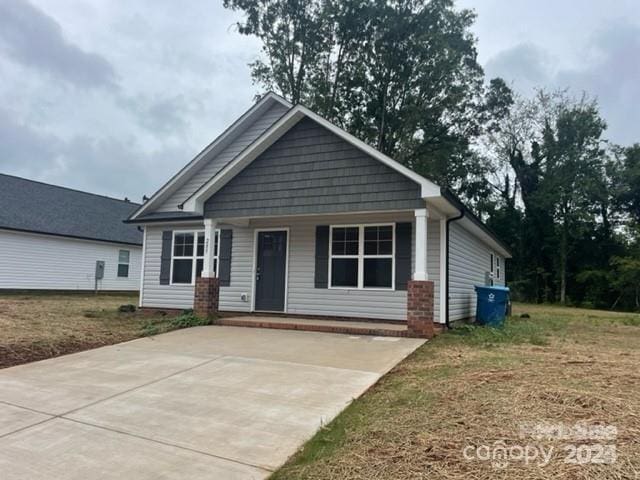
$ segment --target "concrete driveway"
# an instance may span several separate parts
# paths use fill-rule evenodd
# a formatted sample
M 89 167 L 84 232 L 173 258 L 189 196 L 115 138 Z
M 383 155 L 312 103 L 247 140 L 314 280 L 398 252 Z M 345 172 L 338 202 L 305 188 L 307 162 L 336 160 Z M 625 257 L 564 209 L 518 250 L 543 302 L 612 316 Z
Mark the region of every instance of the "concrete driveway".
M 323 425 L 329 421 L 394 365 L 422 344 L 422 340 L 229 327 L 198 327 L 16 367 L 0 370 L 0 470 L 2 480 L 77 479 L 265 479 Z

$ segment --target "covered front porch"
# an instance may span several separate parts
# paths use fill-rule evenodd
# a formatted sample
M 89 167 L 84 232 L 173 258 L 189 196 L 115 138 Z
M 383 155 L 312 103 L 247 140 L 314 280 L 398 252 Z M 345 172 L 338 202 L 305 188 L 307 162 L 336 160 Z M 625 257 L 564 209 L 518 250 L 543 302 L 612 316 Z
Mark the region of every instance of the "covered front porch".
M 232 320 L 250 326 L 269 326 L 273 328 L 288 328 L 361 333 L 366 330 L 399 336 L 431 337 L 434 332 L 434 323 L 443 318 L 440 282 L 443 259 L 441 217 L 425 208 L 406 211 L 250 218 L 205 219 L 203 268 L 202 277 L 196 280 L 194 307 L 198 315 L 209 316 L 225 312 L 252 313 L 253 317 Z M 220 284 L 218 266 L 226 256 L 231 257 L 228 282 Z M 217 234 L 232 231 L 231 250 L 215 240 Z M 280 314 L 286 317 L 274 320 L 273 314 Z M 225 315 L 220 321 L 229 322 Z M 270 314 L 262 319 L 260 314 Z

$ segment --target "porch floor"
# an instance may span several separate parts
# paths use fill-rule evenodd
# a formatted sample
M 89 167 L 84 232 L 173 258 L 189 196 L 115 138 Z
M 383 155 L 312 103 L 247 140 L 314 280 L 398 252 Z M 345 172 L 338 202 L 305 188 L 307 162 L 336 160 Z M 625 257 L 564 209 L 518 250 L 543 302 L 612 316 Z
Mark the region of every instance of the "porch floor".
M 367 335 L 401 337 L 409 336 L 406 324 L 380 321 L 381 322 L 361 321 L 333 320 L 270 316 L 249 315 L 245 316 L 226 316 L 218 319 L 215 324 L 232 326 L 310 331 L 315 331 L 331 333 L 342 333 L 356 335 Z

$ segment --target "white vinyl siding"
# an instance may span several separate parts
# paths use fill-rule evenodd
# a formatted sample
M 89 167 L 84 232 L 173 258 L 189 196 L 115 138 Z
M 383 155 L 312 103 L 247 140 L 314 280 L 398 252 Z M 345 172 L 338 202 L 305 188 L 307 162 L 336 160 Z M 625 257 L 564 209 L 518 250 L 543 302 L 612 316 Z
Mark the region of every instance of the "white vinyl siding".
M 287 109 L 283 104 L 275 104 L 245 130 L 238 135 L 231 143 L 216 156 L 192 174 L 190 178 L 176 191 L 154 211 L 177 211 L 177 205 L 182 203 L 198 189 L 215 175 L 243 150 L 247 147 L 263 133 L 285 113 Z
M 98 290 L 120 290 L 137 291 L 140 285 L 141 247 L 77 239 L 40 234 L 35 234 L 0 230 L 0 289 L 76 290 L 93 290 L 95 283 L 95 268 L 97 259 L 105 262 L 104 278 L 98 282 Z M 120 250 L 129 250 L 129 268 L 128 277 L 117 277 Z
M 360 224 L 378 224 L 414 221 L 413 212 L 400 213 L 385 213 L 361 215 L 342 215 L 253 220 L 248 228 L 221 224 L 219 228 L 233 230 L 231 273 L 230 286 L 220 288 L 220 309 L 226 311 L 249 312 L 251 307 L 255 228 L 289 228 L 289 273 L 287 299 L 287 314 L 321 315 L 406 320 L 406 291 L 393 290 L 340 289 L 314 288 L 315 253 L 315 233 L 317 225 Z M 194 288 L 190 285 L 159 285 L 162 230 L 184 230 L 185 226 L 176 226 L 146 227 L 146 242 L 145 282 L 143 292 L 142 306 L 150 307 L 186 309 L 193 307 Z M 435 299 L 434 311 L 435 321 L 439 321 L 440 264 L 439 259 L 439 220 L 428 221 L 428 279 L 434 281 Z M 412 258 L 415 251 L 415 225 L 412 229 Z M 246 293 L 246 302 L 241 298 Z
M 194 294 L 194 285 L 160 285 L 159 282 L 161 261 L 162 241 L 162 232 L 165 230 L 184 230 L 185 226 L 176 226 L 148 227 L 145 227 L 145 245 L 144 272 L 141 300 L 141 306 L 149 307 L 166 308 L 185 309 L 193 307 Z M 204 225 L 196 227 L 202 229 Z
M 376 214 L 360 215 L 350 215 L 318 216 L 294 219 L 285 217 L 280 220 L 263 220 L 254 222 L 259 227 L 290 227 L 290 237 L 288 297 L 287 313 L 292 314 L 321 315 L 406 320 L 406 291 L 394 290 L 342 289 L 315 288 L 314 283 L 315 257 L 315 234 L 317 225 L 362 224 L 378 224 L 413 221 L 413 212 L 401 213 L 381 213 Z M 234 230 L 234 247 L 236 235 Z M 415 228 L 412 236 L 415 238 Z
M 475 285 L 485 285 L 486 274 L 490 272 L 491 260 L 492 250 L 479 239 L 455 222 L 450 225 L 450 289 L 449 293 L 450 303 L 450 321 L 473 318 L 476 311 L 476 300 Z M 501 272 L 500 279 L 494 278 L 494 285 L 504 285 L 504 277 L 503 258 L 501 258 Z

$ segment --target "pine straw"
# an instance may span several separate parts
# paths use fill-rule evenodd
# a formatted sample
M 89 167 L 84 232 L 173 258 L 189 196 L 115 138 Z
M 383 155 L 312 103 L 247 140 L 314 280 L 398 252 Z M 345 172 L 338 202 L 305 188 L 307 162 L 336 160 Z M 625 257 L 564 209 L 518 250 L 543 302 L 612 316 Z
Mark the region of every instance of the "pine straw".
M 546 338 L 547 346 L 508 343 L 476 346 L 449 334 L 430 342 L 394 370 L 316 437 L 273 478 L 280 479 L 541 479 L 640 479 L 640 329 L 606 317 L 587 320 L 562 318 L 562 324 L 553 321 L 547 325 L 554 335 Z M 552 441 L 521 438 L 520 425 L 540 422 L 572 426 L 577 422 L 617 426 L 618 434 L 614 442 L 617 447 L 617 461 L 611 465 L 577 465 L 565 463 L 565 445 L 597 442 Z M 514 461 L 505 469 L 494 468 L 489 461 L 466 461 L 462 453 L 467 445 L 492 445 L 499 440 L 508 445 L 554 446 L 554 457 L 546 468 Z M 549 320 L 546 314 L 532 315 L 532 322 Z

